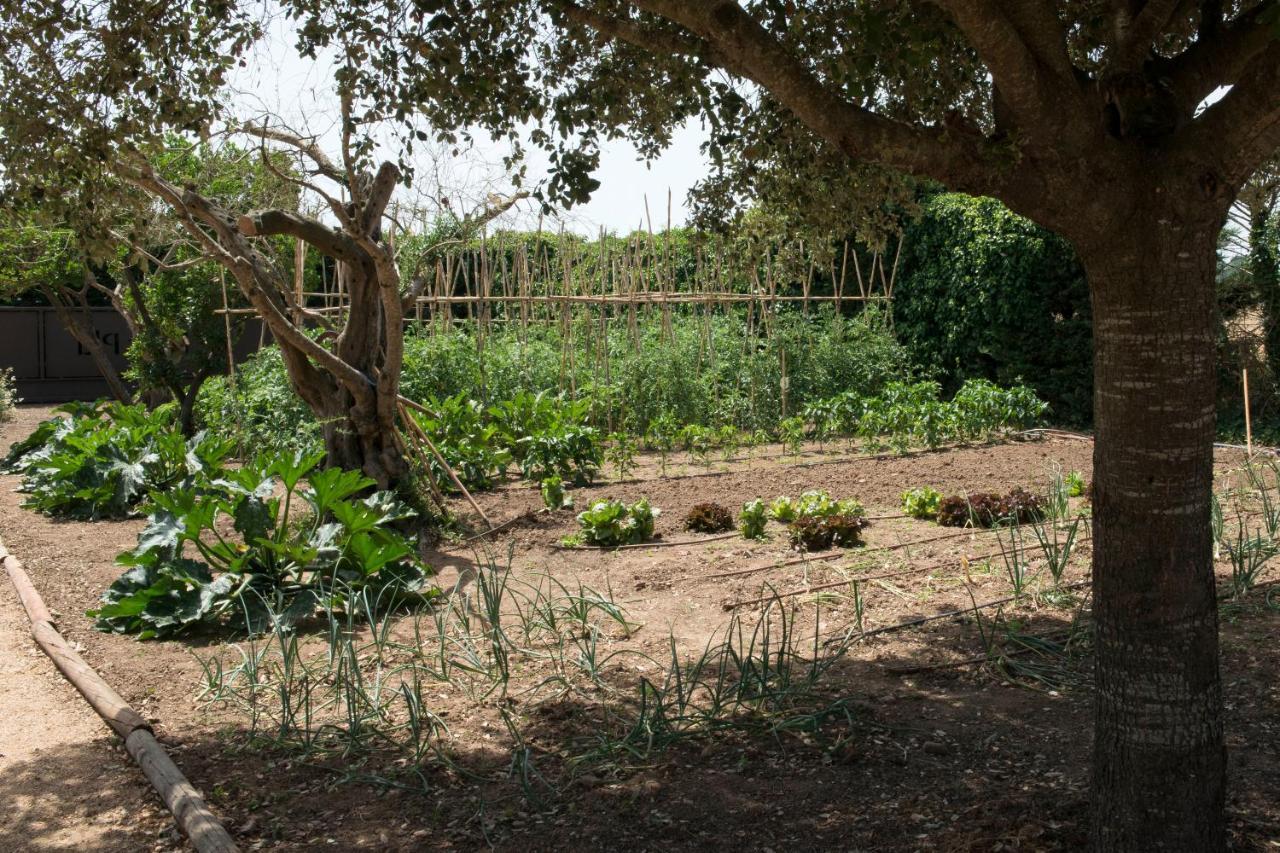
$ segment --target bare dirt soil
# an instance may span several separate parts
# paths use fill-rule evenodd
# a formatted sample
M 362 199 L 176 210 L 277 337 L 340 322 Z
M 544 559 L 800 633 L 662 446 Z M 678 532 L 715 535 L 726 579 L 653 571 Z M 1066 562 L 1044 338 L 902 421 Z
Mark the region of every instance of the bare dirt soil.
M 446 763 L 430 757 L 416 767 L 373 750 L 350 756 L 287 750 L 247 738 L 243 711 L 197 701 L 202 659 L 238 660 L 234 638 L 213 634 L 147 643 L 96 632 L 83 614 L 119 572 L 114 555 L 133 546 L 141 522 L 58 523 L 21 508 L 16 477 L 0 477 L 0 536 L 23 561 L 70 642 L 137 708 L 157 721 L 157 733 L 246 850 L 566 849 L 763 850 L 1076 850 L 1085 843 L 1091 717 L 1086 633 L 1076 623 L 1087 604 L 1088 536 L 1056 589 L 1040 569 L 1027 596 L 981 614 L 951 613 L 1011 596 L 1011 582 L 996 533 L 948 529 L 900 516 L 901 490 L 928 483 L 946 494 L 1044 487 L 1052 466 L 1090 473 L 1091 444 L 1082 440 L 1048 439 L 872 459 L 831 444 L 791 460 L 772 447 L 707 467 L 677 458 L 662 478 L 657 460 L 646 457 L 630 479 L 574 490 L 579 509 L 603 495 L 631 501 L 645 495 L 660 510 L 657 546 L 614 550 L 561 548 L 560 540 L 578 529 L 572 512 L 542 513 L 536 488 L 516 483 L 476 497 L 494 523 L 519 519 L 496 535 L 468 542 L 445 539 L 429 552 L 442 588 L 474 591 L 478 571 L 509 565 L 512 585 L 581 584 L 622 605 L 632 630 L 606 630 L 599 683 L 561 692 L 549 687 L 559 669 L 534 655 L 513 662 L 508 689 L 481 696 L 461 682 L 429 686 L 434 710 L 449 728 Z M 106 732 L 35 651 L 11 590 L 0 595 L 5 681 L 0 700 L 0 798 L 23 806 L 0 817 L 0 849 L 163 849 L 175 842 L 140 777 L 107 745 Z M 750 631 L 765 607 L 794 614 L 796 633 L 822 657 L 856 637 L 822 677 L 814 698 L 833 712 L 812 729 L 772 729 L 743 720 L 660 749 L 583 761 L 591 743 L 618 743 L 617 724 L 635 710 L 642 678 L 661 683 L 673 652 L 686 661 L 720 639 L 735 617 Z M 1280 850 L 1280 614 L 1257 589 L 1249 599 L 1223 608 L 1223 664 L 1230 752 L 1230 815 L 1233 844 L 1240 850 Z M 744 501 L 815 489 L 861 498 L 873 520 L 864 547 L 797 556 L 776 524 L 764 543 L 687 533 L 681 519 L 696 502 L 716 501 L 736 511 Z M 1072 641 L 1070 655 L 1038 655 L 1014 641 L 1025 636 Z M 45 411 L 24 408 L 4 432 L 4 446 L 29 431 Z M 1223 451 L 1219 467 L 1226 484 L 1241 457 Z M 411 619 L 389 629 L 406 646 L 414 642 Z M 983 637 L 997 637 L 995 663 L 987 662 Z M 460 501 L 455 511 L 474 527 L 478 520 Z

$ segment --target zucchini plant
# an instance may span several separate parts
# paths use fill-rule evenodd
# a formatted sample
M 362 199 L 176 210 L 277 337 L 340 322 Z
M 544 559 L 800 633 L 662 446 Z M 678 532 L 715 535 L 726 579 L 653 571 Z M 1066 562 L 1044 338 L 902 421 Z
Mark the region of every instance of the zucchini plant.
M 226 625 L 249 634 L 289 629 L 320 612 L 371 613 L 409 602 L 426 602 L 439 593 L 427 580 L 434 571 L 417 557 L 415 541 L 396 526 L 414 513 L 386 491 L 365 495 L 374 482 L 360 473 L 333 468 L 318 470 L 323 454 L 305 457 L 257 459 L 200 489 L 184 486 L 153 496 L 154 509 L 134 548 L 116 557 L 125 571 L 102 596 L 100 607 L 89 612 L 99 630 L 148 638 L 170 636 L 199 625 Z
M 134 516 L 149 493 L 182 486 L 193 487 L 219 475 L 233 448 L 233 442 L 201 433 L 187 440 L 178 429 L 172 403 L 149 412 L 144 406 L 101 402 L 63 407 L 60 411 L 68 417 L 56 417 L 42 422 L 28 438 L 14 446 L 2 464 L 5 471 L 24 475 L 21 490 L 28 495 L 23 505 L 47 515 L 88 520 Z

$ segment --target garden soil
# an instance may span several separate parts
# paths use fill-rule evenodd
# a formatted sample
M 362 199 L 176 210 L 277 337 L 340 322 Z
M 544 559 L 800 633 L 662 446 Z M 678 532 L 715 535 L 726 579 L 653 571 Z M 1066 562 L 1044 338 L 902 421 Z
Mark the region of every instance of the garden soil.
M 22 509 L 17 477 L 0 477 L 0 536 L 25 564 L 68 639 L 127 700 L 155 722 L 158 735 L 244 848 L 250 850 L 960 850 L 1077 850 L 1086 840 L 1091 713 L 1086 655 L 1037 681 L 1032 667 L 968 666 L 998 615 L 1003 629 L 1046 638 L 1069 633 L 1085 593 L 948 618 L 944 614 L 1009 595 L 1009 583 L 993 534 L 946 530 L 899 515 L 900 491 L 928 483 L 946 494 L 1042 486 L 1053 467 L 1090 473 L 1090 443 L 1054 438 L 871 459 L 843 446 L 811 447 L 795 459 L 770 446 L 730 462 L 681 458 L 642 458 L 628 477 L 574 490 L 579 509 L 605 495 L 632 502 L 643 495 L 659 508 L 659 546 L 608 551 L 559 546 L 577 527 L 571 512 L 543 513 L 536 489 L 516 482 L 476 497 L 494 523 L 512 522 L 495 536 L 464 543 L 465 531 L 430 548 L 442 589 L 468 588 L 484 564 L 510 565 L 513 583 L 583 585 L 623 605 L 634 630 L 602 638 L 614 656 L 600 669 L 607 688 L 553 696 L 533 688 L 550 674 L 538 661 L 520 663 L 507 696 L 478 698 L 445 684 L 429 689 L 433 709 L 450 728 L 450 766 L 386 766 L 375 756 L 313 756 L 246 744 L 244 715 L 198 701 L 202 658 L 235 662 L 235 647 L 214 633 L 149 644 L 95 632 L 83 614 L 118 573 L 114 555 L 132 546 L 142 522 L 58 523 Z M 0 850 L 159 850 L 181 845 L 154 797 L 84 704 L 34 648 L 11 589 L 0 594 L 4 684 L 0 697 L 0 795 L 18 808 L 0 811 Z M 861 616 L 868 631 L 927 617 L 930 622 L 856 643 L 823 678 L 826 697 L 849 712 L 814 732 L 759 733 L 734 728 L 643 756 L 582 763 L 583 745 L 601 732 L 613 697 L 634 695 L 641 678 L 659 679 L 672 648 L 684 658 L 715 642 L 735 616 L 752 625 L 763 601 L 777 595 L 803 609 L 802 630 L 837 639 Z M 1236 850 L 1280 851 L 1280 615 L 1258 590 L 1248 604 L 1224 608 L 1223 660 L 1230 753 L 1230 826 Z M 695 504 L 712 500 L 734 509 L 754 497 L 794 496 L 812 487 L 861 498 L 873 520 L 865 548 L 796 557 L 778 528 L 767 542 L 709 538 L 682 530 L 683 515 Z M 518 774 L 503 717 L 517 720 L 535 771 Z M 5 444 L 26 434 L 46 411 L 24 407 L 4 431 Z M 1218 466 L 1225 480 L 1241 459 L 1223 451 Z M 474 533 L 478 521 L 460 501 L 453 508 Z M 1063 581 L 1075 585 L 1087 578 L 1083 559 Z

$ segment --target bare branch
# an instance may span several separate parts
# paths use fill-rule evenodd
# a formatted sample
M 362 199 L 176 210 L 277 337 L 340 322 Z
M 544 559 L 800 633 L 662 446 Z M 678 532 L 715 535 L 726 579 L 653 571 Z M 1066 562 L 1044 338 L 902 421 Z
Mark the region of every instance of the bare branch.
M 1066 27 L 1059 18 L 1051 0 L 999 0 L 1005 14 L 1022 36 L 1025 43 L 1039 61 L 1060 77 L 1074 80 L 1077 74 L 1068 52 Z
M 270 139 L 287 145 L 299 151 L 314 163 L 319 173 L 345 186 L 347 182 L 347 174 L 335 164 L 313 139 L 305 139 L 291 132 L 252 123 L 245 123 L 240 128 L 243 132 L 264 139 Z

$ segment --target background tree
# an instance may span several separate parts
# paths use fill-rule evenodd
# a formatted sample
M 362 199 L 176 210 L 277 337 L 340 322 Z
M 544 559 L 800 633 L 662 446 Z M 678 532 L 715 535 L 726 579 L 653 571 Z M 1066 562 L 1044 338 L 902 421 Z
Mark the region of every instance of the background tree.
M 186 435 L 195 432 L 194 404 L 205 379 L 228 368 L 228 337 L 237 342 L 244 330 L 243 314 L 223 315 L 222 307 L 241 308 L 245 303 L 233 280 L 228 287 L 222 267 L 212 260 L 165 208 L 159 208 L 149 199 L 130 221 L 120 221 L 111 231 L 119 246 L 110 265 L 111 286 L 99 286 L 128 323 L 133 337 L 128 352 L 130 378 L 138 384 L 139 392 L 152 398 L 175 400 L 179 405 L 179 424 Z M 254 206 L 277 205 L 292 208 L 299 204 L 299 187 L 289 173 L 290 165 L 284 158 L 264 159 L 260 151 L 227 143 L 216 147 L 169 136 L 155 166 L 169 181 L 192 187 L 230 207 L 244 209 Z M 271 247 L 278 265 L 288 266 L 293 260 L 293 245 L 280 239 Z
M 33 293 L 39 294 L 54 310 L 64 328 L 92 360 L 115 398 L 127 403 L 132 401 L 132 393 L 94 330 L 91 309 L 105 301 L 99 297 L 101 268 L 95 269 L 77 235 L 67 228 L 51 223 L 37 224 L 43 217 L 14 212 L 5 217 L 11 223 L 0 228 L 0 291 L 6 299 L 17 299 Z
M 1231 214 L 1231 222 L 1243 235 L 1243 242 L 1238 237 L 1229 248 L 1242 256 L 1250 291 L 1263 313 L 1264 351 L 1273 384 L 1280 381 L 1280 161 L 1272 161 L 1251 176 L 1239 193 L 1239 199 Z
M 385 110 L 415 112 L 456 134 L 475 128 L 510 137 L 533 121 L 533 143 L 551 149 L 555 172 L 547 196 L 574 202 L 593 190 L 598 139 L 624 133 L 652 151 L 691 116 L 705 120 L 713 162 L 758 125 L 784 116 L 791 131 L 760 139 L 741 154 L 766 163 L 803 132 L 826 155 L 935 179 L 955 190 L 994 197 L 1072 243 L 1089 279 L 1094 321 L 1095 427 L 1094 617 L 1097 656 L 1093 839 L 1097 849 L 1223 849 L 1225 758 L 1209 516 L 1214 428 L 1214 303 L 1217 236 L 1241 185 L 1280 145 L 1280 42 L 1276 36 L 1277 3 L 1217 0 L 959 0 L 814 3 L 520 0 L 368 5 L 293 2 L 306 44 L 359 43 L 368 51 L 361 78 Z

